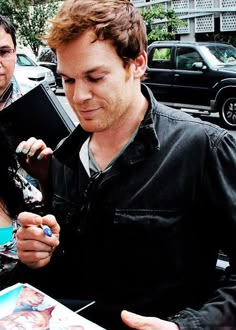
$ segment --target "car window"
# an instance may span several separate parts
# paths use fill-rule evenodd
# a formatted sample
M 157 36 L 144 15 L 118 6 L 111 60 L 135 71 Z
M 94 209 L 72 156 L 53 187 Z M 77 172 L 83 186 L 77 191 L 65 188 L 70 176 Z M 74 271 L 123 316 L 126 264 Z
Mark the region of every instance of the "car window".
M 203 60 L 199 53 L 194 48 L 188 47 L 177 47 L 176 54 L 176 69 L 185 70 L 192 70 L 192 67 L 193 63 L 198 62 L 203 62 Z
M 57 61 L 55 53 L 49 48 L 43 48 L 41 52 L 37 59 L 38 61 L 47 62 L 57 63 Z
M 148 61 L 149 61 L 148 66 L 151 68 L 163 69 L 168 69 L 170 68 L 171 60 L 171 47 L 154 47 L 150 53 Z
M 213 65 L 231 64 L 235 65 L 236 59 L 236 48 L 231 46 L 232 45 L 220 45 L 216 44 L 218 45 L 202 46 L 201 47 L 201 48 L 205 55 L 206 55 Z
M 37 66 L 27 55 L 23 54 L 17 54 L 17 65 L 22 66 Z

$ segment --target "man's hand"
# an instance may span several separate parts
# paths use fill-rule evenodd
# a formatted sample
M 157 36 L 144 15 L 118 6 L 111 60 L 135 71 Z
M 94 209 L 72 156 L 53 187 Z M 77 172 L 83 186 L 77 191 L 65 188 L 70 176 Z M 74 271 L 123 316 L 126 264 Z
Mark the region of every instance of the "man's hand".
M 32 137 L 26 141 L 22 141 L 17 147 L 16 152 L 18 156 L 21 165 L 30 175 L 38 180 L 40 184 L 44 184 L 47 180 L 50 160 L 53 152 L 51 148 L 47 147 L 43 140 Z
M 162 320 L 158 318 L 154 317 L 146 317 L 133 313 L 124 310 L 121 314 L 122 321 L 129 327 L 133 329 L 144 330 L 179 330 L 179 328 L 175 323 Z
M 60 227 L 57 222 L 53 215 L 46 215 L 42 217 L 33 213 L 27 212 L 23 212 L 18 215 L 18 220 L 21 225 L 16 234 L 17 244 L 18 256 L 21 262 L 25 264 L 31 268 L 39 268 L 44 266 L 49 263 L 52 254 L 54 249 L 59 245 L 59 237 Z M 52 232 L 52 236 L 48 237 L 44 232 L 40 226 L 41 224 L 49 226 Z

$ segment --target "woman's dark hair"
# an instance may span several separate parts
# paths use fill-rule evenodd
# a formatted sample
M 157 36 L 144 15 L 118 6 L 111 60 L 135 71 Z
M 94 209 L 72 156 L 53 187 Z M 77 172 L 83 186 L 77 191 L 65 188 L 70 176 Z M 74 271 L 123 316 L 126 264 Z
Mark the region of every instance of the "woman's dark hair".
M 0 124 L 0 148 L 1 152 L 0 171 L 0 199 L 2 207 L 7 214 L 11 217 L 16 217 L 23 208 L 24 204 L 24 199 L 22 187 L 20 183 L 17 184 L 16 179 L 15 181 L 17 171 L 19 168 L 16 155 L 12 145 L 10 139 L 7 135 L 5 130 Z
M 8 17 L 1 15 L 0 16 L 0 27 L 2 27 L 5 31 L 6 33 L 10 34 L 15 48 L 16 48 L 16 30 L 14 26 L 8 18 Z

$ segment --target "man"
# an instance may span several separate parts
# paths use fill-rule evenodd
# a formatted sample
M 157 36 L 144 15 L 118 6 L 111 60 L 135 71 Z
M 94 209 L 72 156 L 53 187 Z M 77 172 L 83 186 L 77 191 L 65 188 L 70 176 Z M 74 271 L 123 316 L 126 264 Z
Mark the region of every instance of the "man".
M 53 152 L 42 141 L 32 138 L 19 144 L 16 152 L 26 154 L 25 165 L 39 180 L 43 188 L 45 201 L 53 215 L 38 217 L 31 213 L 23 213 L 18 216 L 22 226 L 17 233 L 19 259 L 27 266 L 23 270 L 24 280 L 29 274 L 29 280 L 57 298 L 96 300 L 95 304 L 84 310 L 84 316 L 110 330 L 133 328 L 145 330 L 184 329 L 215 329 L 236 327 L 236 204 L 236 140 L 225 130 L 158 103 L 151 92 L 141 82 L 145 74 L 147 62 L 147 41 L 144 24 L 139 13 L 128 0 L 67 0 L 62 5 L 54 21 L 47 39 L 49 46 L 56 50 L 58 61 L 58 70 L 62 76 L 66 95 L 81 124 Z M 216 270 L 217 255 L 221 248 L 229 255 L 230 267 L 222 274 Z M 46 237 L 38 226 L 43 223 L 52 228 L 53 237 Z
M 16 42 L 15 29 L 11 22 L 9 21 L 7 17 L 0 15 L 0 110 L 1 110 L 8 105 L 18 98 L 22 95 L 20 91 L 19 87 L 16 81 L 13 77 L 15 67 L 16 59 Z

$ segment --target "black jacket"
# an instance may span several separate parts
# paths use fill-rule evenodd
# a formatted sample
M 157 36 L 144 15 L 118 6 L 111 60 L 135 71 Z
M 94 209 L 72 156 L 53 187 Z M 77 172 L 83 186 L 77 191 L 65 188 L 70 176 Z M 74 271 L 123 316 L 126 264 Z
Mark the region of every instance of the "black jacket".
M 52 212 L 56 215 L 61 227 L 61 243 L 50 264 L 43 270 L 39 270 L 41 288 L 57 298 L 96 299 L 99 313 L 92 319 L 108 329 L 121 329 L 119 322 L 121 309 L 126 309 L 145 315 L 155 316 L 166 319 L 173 318 L 180 325 L 181 329 L 217 329 L 221 326 L 236 326 L 236 141 L 227 131 L 210 123 L 202 121 L 180 111 L 169 108 L 158 103 L 146 87 L 142 85 L 142 92 L 150 102 L 150 106 L 134 140 L 125 150 L 108 172 L 98 174 L 96 178 L 89 178 L 79 158 L 79 151 L 88 134 L 79 127 L 60 145 L 54 153 L 51 170 L 52 178 Z M 216 264 L 219 248 L 228 254 L 231 265 L 223 275 L 216 270 Z M 43 281 L 41 275 L 48 272 L 47 280 Z

